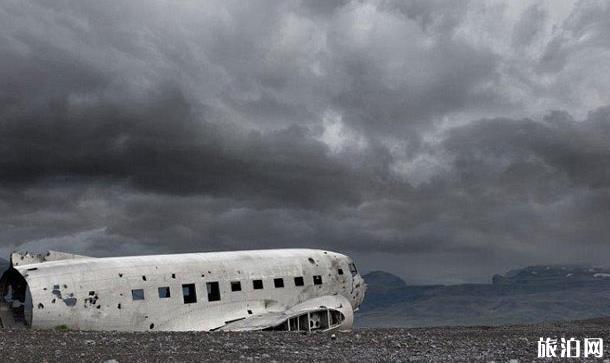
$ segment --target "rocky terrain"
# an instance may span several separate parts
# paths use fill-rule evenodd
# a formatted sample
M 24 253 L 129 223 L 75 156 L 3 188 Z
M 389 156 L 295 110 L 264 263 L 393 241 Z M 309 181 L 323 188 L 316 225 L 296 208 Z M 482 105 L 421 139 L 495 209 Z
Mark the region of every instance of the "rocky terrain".
M 398 277 L 386 272 L 378 271 L 367 274 L 363 277 L 369 287 L 356 324 L 360 327 L 415 327 L 461 325 L 501 325 L 566 320 L 578 320 L 610 315 L 610 271 L 606 269 L 571 265 L 556 265 L 554 266 L 533 266 L 511 271 L 503 275 L 495 275 L 488 284 L 437 285 L 408 285 Z
M 610 318 L 573 322 L 495 327 L 449 327 L 402 329 L 360 329 L 350 332 L 331 334 L 327 333 L 303 334 L 284 332 L 224 333 L 162 333 L 72 332 L 50 331 L 0 331 L 0 350 L 1 360 L 7 362 L 70 362 L 74 361 L 101 362 L 112 360 L 119 362 L 158 362 L 173 361 L 180 362 L 203 361 L 299 361 L 303 362 L 334 361 L 435 361 L 530 362 L 537 359 L 537 340 L 541 337 L 604 338 L 605 342 L 610 342 Z M 610 357 L 610 352 L 606 350 L 603 358 Z

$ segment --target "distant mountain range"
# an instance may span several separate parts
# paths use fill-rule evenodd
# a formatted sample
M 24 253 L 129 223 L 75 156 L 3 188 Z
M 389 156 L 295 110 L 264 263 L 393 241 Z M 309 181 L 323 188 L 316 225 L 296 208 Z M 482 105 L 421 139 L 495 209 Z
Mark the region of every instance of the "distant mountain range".
M 549 266 L 533 266 L 510 271 L 503 275 L 494 275 L 490 284 L 434 285 L 408 285 L 400 278 L 387 272 L 377 271 L 366 274 L 364 278 L 369 287 L 365 300 L 355 319 L 356 325 L 360 327 L 415 327 L 457 325 L 494 325 L 551 321 L 584 319 L 603 316 L 610 316 L 610 269 L 597 268 L 573 265 L 553 265 Z

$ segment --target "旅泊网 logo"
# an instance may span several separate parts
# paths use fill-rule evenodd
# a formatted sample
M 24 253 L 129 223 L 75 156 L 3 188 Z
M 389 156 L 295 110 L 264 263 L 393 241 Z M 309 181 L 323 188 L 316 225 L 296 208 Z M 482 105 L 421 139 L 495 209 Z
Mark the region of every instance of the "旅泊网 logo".
M 584 338 L 582 341 L 573 337 L 568 339 L 564 338 L 557 339 L 540 337 L 537 345 L 538 351 L 538 358 L 603 358 L 603 338 Z

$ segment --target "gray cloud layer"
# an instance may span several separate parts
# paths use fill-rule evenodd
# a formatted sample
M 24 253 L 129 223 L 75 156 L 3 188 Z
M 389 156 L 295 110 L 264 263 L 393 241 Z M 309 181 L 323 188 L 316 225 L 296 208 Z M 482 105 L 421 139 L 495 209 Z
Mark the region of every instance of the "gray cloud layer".
M 301 246 L 322 247 L 354 254 L 365 269 L 387 268 L 414 281 L 474 281 L 510 267 L 533 263 L 566 262 L 604 263 L 610 246 L 607 241 L 610 198 L 610 51 L 609 7 L 603 2 L 543 2 L 531 5 L 484 2 L 386 1 L 146 2 L 115 3 L 77 2 L 45 3 L 8 1 L 0 5 L 0 195 L 0 253 L 19 248 L 53 248 L 97 255 Z

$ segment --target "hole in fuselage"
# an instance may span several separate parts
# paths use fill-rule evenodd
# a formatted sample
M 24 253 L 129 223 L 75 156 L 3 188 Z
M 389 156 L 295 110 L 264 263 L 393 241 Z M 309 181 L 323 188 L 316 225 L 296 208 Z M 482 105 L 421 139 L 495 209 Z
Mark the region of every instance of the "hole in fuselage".
M 6 328 L 12 328 L 27 327 L 31 325 L 32 309 L 32 302 L 27 283 L 21 274 L 16 270 L 12 268 L 4 273 L 0 279 L 0 317 L 1 325 Z

